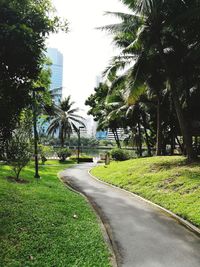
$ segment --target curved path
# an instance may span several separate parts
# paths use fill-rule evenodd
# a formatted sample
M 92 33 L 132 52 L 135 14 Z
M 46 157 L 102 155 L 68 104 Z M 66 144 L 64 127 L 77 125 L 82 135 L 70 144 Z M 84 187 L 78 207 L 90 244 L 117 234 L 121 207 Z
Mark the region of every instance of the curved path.
M 113 188 L 94 179 L 88 174 L 88 170 L 95 165 L 91 164 L 80 164 L 61 173 L 62 178 L 70 185 L 87 196 L 90 201 L 97 210 L 102 220 L 107 227 L 108 232 L 111 238 L 117 258 L 119 266 L 130 267 L 200 267 L 200 238 L 178 223 L 161 210 L 130 194 L 118 189 Z

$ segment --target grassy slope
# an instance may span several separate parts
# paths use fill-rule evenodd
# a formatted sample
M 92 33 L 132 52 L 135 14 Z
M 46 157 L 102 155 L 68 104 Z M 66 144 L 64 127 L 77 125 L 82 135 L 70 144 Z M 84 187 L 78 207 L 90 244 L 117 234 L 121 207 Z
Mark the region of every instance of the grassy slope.
M 11 174 L 9 167 L 5 166 L 0 166 L 0 260 L 0 266 L 9 267 L 34 266 L 47 267 L 54 266 L 59 267 L 70 266 L 83 267 L 110 266 L 109 261 L 109 254 L 106 246 L 103 240 L 100 228 L 95 215 L 84 198 L 66 188 L 59 180 L 56 175 L 58 171 L 68 167 L 67 165 L 40 167 L 41 180 L 36 182 L 33 176 L 33 166 L 28 167 L 22 172 L 21 176 L 30 182 L 26 184 L 18 184 L 7 180 L 5 177 Z M 79 217 L 77 219 L 73 218 L 74 213 Z M 50 162 L 51 164 L 58 165 L 58 162 Z
M 123 162 L 113 162 L 108 167 L 102 166 L 98 166 L 92 170 L 92 174 L 101 179 L 142 196 L 170 210 L 198 226 L 200 226 L 200 165 L 196 164 L 186 165 L 184 157 L 157 157 L 136 159 Z

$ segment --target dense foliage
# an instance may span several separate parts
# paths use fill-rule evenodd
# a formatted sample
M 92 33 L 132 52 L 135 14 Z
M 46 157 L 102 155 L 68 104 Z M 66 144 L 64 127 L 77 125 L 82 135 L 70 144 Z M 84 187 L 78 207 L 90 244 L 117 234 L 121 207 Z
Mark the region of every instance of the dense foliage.
M 61 149 L 57 149 L 56 152 L 61 162 L 64 162 L 66 159 L 67 158 L 71 156 L 72 154 L 72 152 L 67 148 L 59 148 Z
M 17 180 L 21 179 L 19 177 L 20 173 L 24 167 L 28 164 L 33 154 L 33 151 L 31 141 L 31 122 L 29 121 L 27 115 L 29 114 L 24 113 L 17 127 L 13 132 L 12 134 L 12 138 L 8 140 L 6 144 L 6 148 L 4 151 L 4 158 L 3 158 L 7 163 L 7 164 L 11 166 L 13 171 L 15 175 L 16 180 Z
M 168 146 L 172 155 L 178 146 L 183 154 L 187 154 L 189 160 L 195 159 L 199 145 L 198 141 L 200 120 L 199 104 L 200 96 L 199 90 L 200 78 L 199 74 L 200 66 L 199 48 L 200 38 L 199 30 L 200 20 L 200 1 L 140 0 L 122 0 L 131 9 L 128 14 L 118 12 L 108 13 L 121 19 L 118 24 L 108 25 L 102 28 L 112 33 L 114 42 L 121 50 L 119 56 L 114 57 L 104 72 L 106 80 L 95 89 L 95 93 L 85 103 L 91 107 L 89 112 L 98 120 L 100 129 L 110 128 L 112 131 L 119 127 L 127 130 L 130 137 L 137 147 L 140 155 L 142 155 L 142 146 L 145 141 L 149 156 L 152 152 L 152 147 L 156 147 L 156 155 L 166 155 Z
M 111 150 L 111 154 L 112 158 L 116 160 L 117 161 L 124 161 L 130 159 L 130 154 L 126 151 L 122 149 L 118 148 L 113 149 Z
M 44 62 L 43 57 L 43 53 L 45 49 L 45 40 L 50 33 L 57 31 L 61 25 L 58 18 L 54 14 L 50 0 L 22 0 L 18 1 L 14 0 L 1 0 L 0 3 L 0 81 L 0 141 L 3 142 L 4 140 L 9 138 L 17 122 L 22 109 L 28 106 L 31 102 L 31 93 L 39 78 L 41 78 L 41 72 Z

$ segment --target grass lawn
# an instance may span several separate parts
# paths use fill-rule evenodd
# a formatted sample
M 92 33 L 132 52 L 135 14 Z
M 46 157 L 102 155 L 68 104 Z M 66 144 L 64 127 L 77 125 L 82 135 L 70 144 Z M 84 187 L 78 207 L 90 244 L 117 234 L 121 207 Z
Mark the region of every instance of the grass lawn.
M 42 267 L 100 267 L 110 266 L 109 259 L 110 256 L 102 235 L 96 216 L 84 198 L 66 188 L 57 177 L 58 172 L 70 166 L 70 164 L 59 164 L 58 161 L 51 161 L 46 163 L 53 166 L 40 166 L 40 174 L 43 178 L 37 182 L 33 177 L 34 173 L 32 164 L 23 171 L 20 176 L 28 181 L 28 183 L 17 183 L 4 178 L 12 174 L 10 167 L 4 165 L 0 165 L 0 266 L 5 267 L 27 267 L 31 266 Z
M 99 166 L 94 168 L 91 172 L 93 175 L 107 182 L 118 186 L 141 196 L 170 210 L 199 227 L 200 225 L 200 165 L 199 163 L 187 165 L 184 157 L 176 156 L 167 156 L 165 157 L 156 157 L 135 159 L 123 162 L 113 162 L 108 166 Z

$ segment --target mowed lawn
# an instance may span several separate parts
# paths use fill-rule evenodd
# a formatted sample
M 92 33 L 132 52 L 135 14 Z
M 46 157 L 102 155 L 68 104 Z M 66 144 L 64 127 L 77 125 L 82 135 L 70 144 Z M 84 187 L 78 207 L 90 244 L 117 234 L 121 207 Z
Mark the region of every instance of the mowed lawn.
M 91 170 L 91 173 L 95 176 L 105 181 L 135 193 L 164 207 L 170 210 L 191 222 L 200 228 L 200 163 L 195 163 L 187 165 L 184 157 L 176 156 L 168 156 L 166 157 L 156 157 L 135 159 L 122 162 L 113 162 L 108 166 L 99 166 Z
M 70 164 L 63 165 L 51 160 L 50 164 L 59 166 L 52 166 L 40 167 L 41 180 L 37 181 L 33 177 L 34 173 L 32 164 L 21 173 L 20 177 L 25 179 L 27 183 L 20 184 L 5 178 L 13 174 L 8 166 L 0 165 L 0 266 L 5 267 L 27 267 L 31 266 L 42 267 L 85 267 L 110 266 L 108 248 L 104 241 L 97 218 L 90 206 L 84 198 L 66 188 L 58 178 L 56 173 L 70 166 Z

